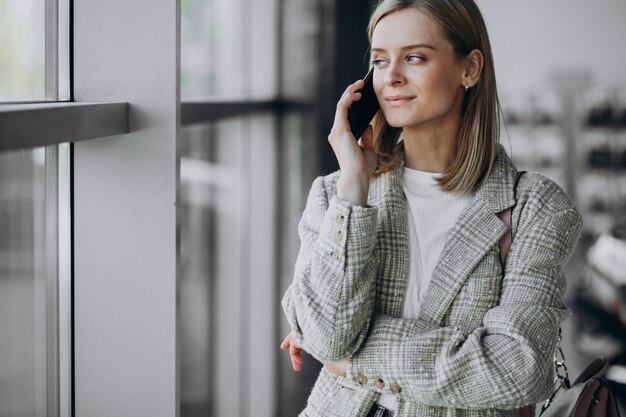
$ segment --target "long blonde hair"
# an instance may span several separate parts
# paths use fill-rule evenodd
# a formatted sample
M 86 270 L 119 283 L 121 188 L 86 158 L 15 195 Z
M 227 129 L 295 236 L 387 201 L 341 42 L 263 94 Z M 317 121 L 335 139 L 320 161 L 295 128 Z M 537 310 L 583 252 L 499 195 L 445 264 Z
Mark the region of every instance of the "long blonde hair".
M 445 191 L 475 192 L 490 172 L 496 156 L 500 125 L 499 106 L 492 52 L 486 26 L 479 9 L 473 0 L 381 0 L 371 15 L 368 27 L 368 36 L 371 45 L 373 30 L 382 18 L 396 11 L 413 8 L 433 18 L 441 27 L 444 35 L 451 43 L 458 58 L 463 59 L 474 49 L 480 50 L 484 57 L 484 64 L 479 82 L 465 93 L 455 157 L 448 169 L 439 180 L 440 187 Z M 391 127 L 380 110 L 373 119 L 375 149 L 378 157 L 378 165 L 374 175 L 379 175 L 390 170 L 399 163 L 402 146 L 398 142 L 402 129 Z

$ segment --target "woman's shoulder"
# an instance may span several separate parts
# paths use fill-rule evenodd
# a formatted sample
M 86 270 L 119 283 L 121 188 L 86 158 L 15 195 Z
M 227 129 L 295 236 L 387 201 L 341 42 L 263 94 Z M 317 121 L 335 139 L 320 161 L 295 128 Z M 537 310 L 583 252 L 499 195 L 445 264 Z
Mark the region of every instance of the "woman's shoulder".
M 556 212 L 563 211 L 577 211 L 576 207 L 572 199 L 560 185 L 545 175 L 535 172 L 526 172 L 521 176 L 517 189 L 518 202 L 528 207 L 528 205 Z
M 568 236 L 577 239 L 583 224 L 583 219 L 574 202 L 562 187 L 551 179 L 539 173 L 529 172 L 521 177 L 518 187 L 517 205 L 514 211 L 519 211 L 518 227 L 542 228 L 543 232 L 549 234 L 554 231 L 563 238 Z

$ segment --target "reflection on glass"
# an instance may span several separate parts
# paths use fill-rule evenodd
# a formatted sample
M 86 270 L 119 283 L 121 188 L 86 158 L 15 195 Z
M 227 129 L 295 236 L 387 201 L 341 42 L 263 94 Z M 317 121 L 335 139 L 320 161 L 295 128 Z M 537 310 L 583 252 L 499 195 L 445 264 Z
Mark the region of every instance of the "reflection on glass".
M 242 229 L 245 223 L 244 212 L 246 204 L 244 194 L 248 188 L 243 170 L 242 137 L 242 121 L 237 119 L 211 126 L 188 128 L 183 131 L 181 174 L 182 221 L 181 226 L 181 265 L 182 271 L 181 296 L 181 410 L 184 417 L 211 415 L 240 415 L 238 408 L 241 402 L 239 337 L 241 318 L 243 267 Z M 230 349 L 221 349 L 219 338 L 231 341 Z M 230 375 L 220 375 L 225 366 L 230 369 Z M 230 294 L 227 298 L 218 299 L 218 294 Z M 218 413 L 219 409 L 227 413 Z
M 276 213 L 279 187 L 277 183 L 278 156 L 274 115 L 260 115 L 227 120 L 209 126 L 191 127 L 183 130 L 181 169 L 181 356 L 180 371 L 181 393 L 181 416 L 188 417 L 212 415 L 274 417 L 277 366 L 275 360 L 277 352 L 276 320 L 279 303 L 277 296 L 278 280 L 275 261 L 279 244 L 276 223 Z
M 45 265 L 45 245 L 46 187 L 45 148 L 40 148 L 33 150 L 4 152 L 0 154 L 0 335 L 0 416 L 44 416 L 46 409 L 47 366 L 46 361 L 46 299 L 47 289 Z
M 214 326 L 211 278 L 213 274 L 215 250 L 212 236 L 214 227 L 213 180 L 212 170 L 215 166 L 212 159 L 213 141 L 209 140 L 211 133 L 211 127 L 183 129 L 181 172 L 181 275 L 181 359 L 180 363 L 181 403 L 181 416 L 186 417 L 211 415 L 211 380 L 212 366 L 211 353 L 212 331 Z
M 271 97 L 276 94 L 277 87 L 276 72 L 278 65 L 276 0 L 247 2 L 240 0 L 223 1 L 209 0 L 183 0 L 181 4 L 181 93 L 183 97 L 198 96 L 214 96 L 234 98 Z
M 198 95 L 208 95 L 214 92 L 214 84 L 209 59 L 214 49 L 216 29 L 215 25 L 216 15 L 212 11 L 214 0 L 182 0 L 181 6 L 181 96 Z
M 45 83 L 45 61 L 46 57 L 45 46 L 45 0 L 0 0 L 0 102 L 13 101 L 38 100 L 46 98 Z

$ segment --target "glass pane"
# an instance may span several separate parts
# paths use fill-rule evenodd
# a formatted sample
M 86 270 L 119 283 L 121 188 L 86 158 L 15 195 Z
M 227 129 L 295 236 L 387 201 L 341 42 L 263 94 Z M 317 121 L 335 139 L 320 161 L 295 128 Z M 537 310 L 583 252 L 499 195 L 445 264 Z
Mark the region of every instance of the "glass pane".
M 215 415 L 270 417 L 275 415 L 274 393 L 277 385 L 276 342 L 276 316 L 279 303 L 276 289 L 278 285 L 276 260 L 280 236 L 276 233 L 279 187 L 276 182 L 279 162 L 275 115 L 260 115 L 227 120 L 207 126 L 191 127 L 183 130 L 181 169 L 181 262 L 182 268 L 181 301 L 181 413 L 183 417 Z M 295 181 L 299 176 L 294 172 L 291 176 Z
M 181 92 L 183 97 L 196 96 L 243 97 L 265 98 L 274 96 L 277 91 L 277 24 L 276 1 L 246 0 L 221 1 L 213 0 L 183 0 L 181 4 Z
M 45 148 L 39 148 L 34 150 L 5 152 L 0 154 L 0 251 L 0 332 L 3 336 L 0 341 L 0 415 L 13 416 L 41 415 L 46 405 L 46 308 L 45 249 L 45 173 Z
M 207 415 L 241 415 L 240 355 L 239 328 L 241 324 L 242 290 L 244 264 L 241 241 L 244 224 L 245 192 L 248 188 L 244 171 L 243 134 L 244 124 L 242 120 L 236 119 L 208 126 L 184 129 L 182 146 L 181 177 L 182 222 L 181 227 L 181 259 L 182 271 L 181 294 L 181 410 L 184 417 Z M 223 350 L 219 337 L 228 338 L 232 343 L 231 349 Z M 222 381 L 220 373 L 224 366 L 231 368 L 231 374 Z M 219 299 L 221 294 L 231 294 L 228 298 Z M 218 317 L 229 317 L 228 324 Z
M 45 0 L 0 0 L 0 101 L 16 101 L 41 100 L 46 98 L 45 61 L 46 57 L 45 32 L 46 25 L 45 6 Z
M 46 148 L 0 152 L 0 335 L 0 415 L 9 417 L 57 415 L 59 390 L 58 375 L 59 369 L 67 371 L 69 363 L 69 322 L 66 311 L 60 312 L 57 307 L 60 299 L 69 310 L 68 296 L 69 270 L 63 266 L 63 282 L 59 282 L 59 224 L 68 229 L 69 195 L 66 187 L 69 183 L 69 146 L 65 144 Z M 65 266 L 69 262 L 70 246 L 66 244 L 62 256 Z M 66 379 L 61 392 L 69 393 L 69 383 Z M 64 210 L 59 211 L 59 195 L 64 199 Z M 59 312 L 65 319 L 64 324 L 58 325 Z M 59 156 L 63 156 L 63 165 L 59 166 Z M 63 181 L 59 182 L 59 172 L 63 173 Z M 63 340 L 58 336 L 62 328 Z M 59 346 L 64 355 L 59 356 Z M 59 293 L 61 287 L 66 294 Z

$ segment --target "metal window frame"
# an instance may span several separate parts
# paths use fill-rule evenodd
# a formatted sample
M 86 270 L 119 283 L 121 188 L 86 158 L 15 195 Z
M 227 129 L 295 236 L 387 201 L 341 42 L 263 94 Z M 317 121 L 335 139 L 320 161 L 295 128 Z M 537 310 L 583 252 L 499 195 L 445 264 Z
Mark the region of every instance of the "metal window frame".
M 268 112 L 280 114 L 290 111 L 306 111 L 311 110 L 315 105 L 311 102 L 301 102 L 277 98 L 273 99 L 262 99 L 256 100 L 243 98 L 239 100 L 233 99 L 226 100 L 217 98 L 205 97 L 207 98 L 200 98 L 186 99 L 181 102 L 181 126 L 186 127 L 192 125 L 213 123 L 222 120 L 235 117 L 240 117 Z
M 59 39 L 58 35 L 59 31 L 59 17 L 58 0 L 45 0 L 45 55 L 45 75 L 45 98 L 48 100 L 58 100 L 59 72 Z

